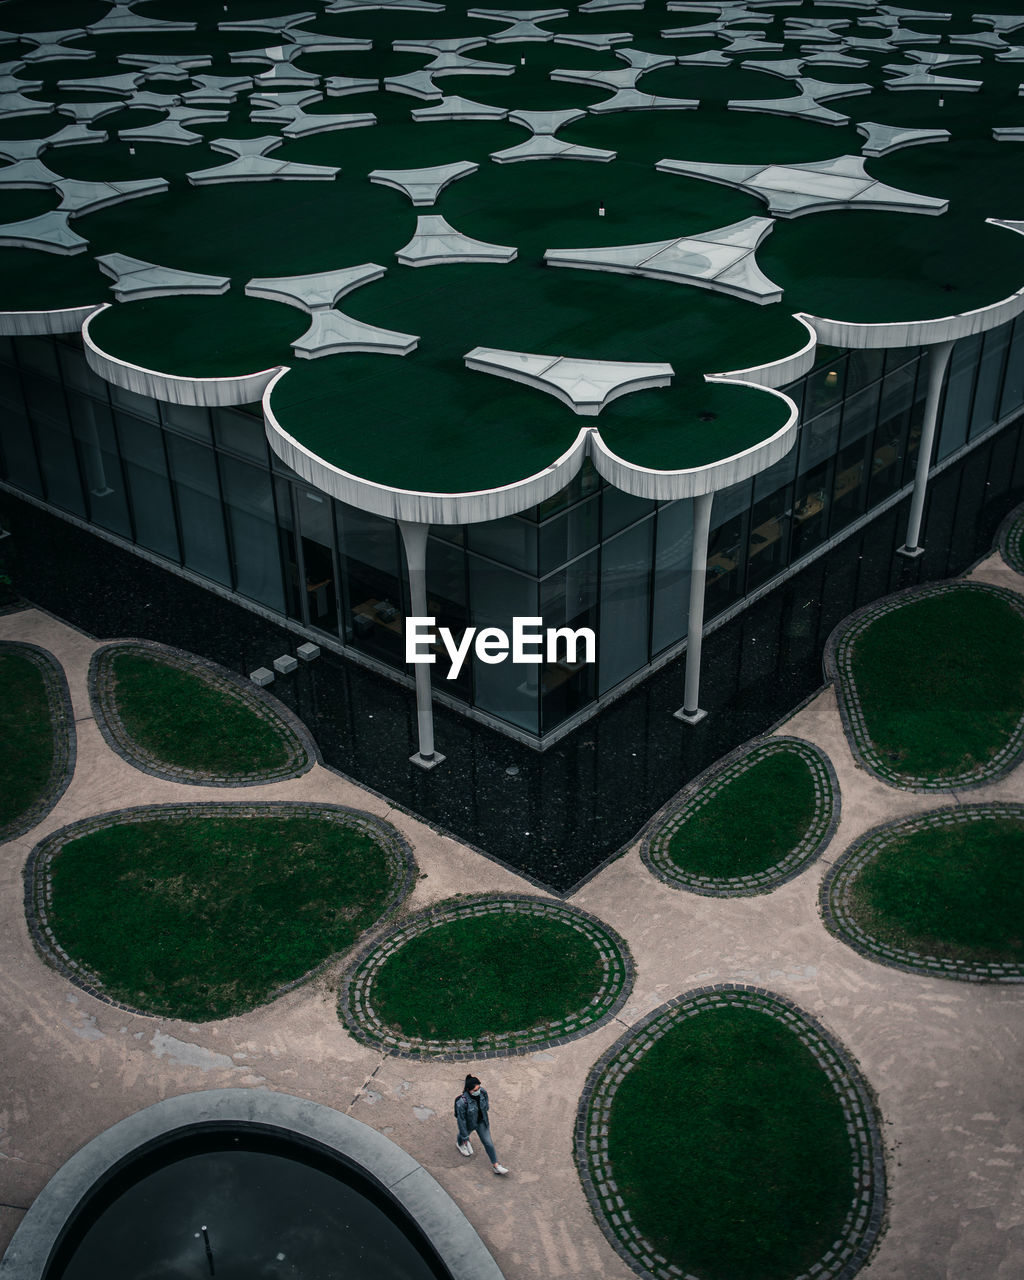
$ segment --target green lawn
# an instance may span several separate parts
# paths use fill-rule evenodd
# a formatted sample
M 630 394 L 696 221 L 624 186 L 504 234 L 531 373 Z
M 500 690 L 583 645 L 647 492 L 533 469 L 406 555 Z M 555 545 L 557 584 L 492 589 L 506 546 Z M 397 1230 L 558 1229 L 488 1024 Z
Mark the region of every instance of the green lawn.
M 791 852 L 807 833 L 815 818 L 814 778 L 805 760 L 794 750 L 781 749 L 763 757 L 735 779 L 728 782 L 704 804 L 692 810 L 667 843 L 670 858 L 683 870 L 694 875 L 728 878 L 754 874 L 770 868 Z
M 520 913 L 490 914 L 446 921 L 408 940 L 379 969 L 372 987 L 372 1001 L 378 1018 L 409 1036 L 425 1039 L 456 1039 L 523 1030 L 584 1008 L 599 991 L 603 974 L 599 955 L 593 943 L 561 920 Z
M 50 922 L 61 947 L 102 979 L 107 995 L 148 1012 L 199 1021 L 247 1011 L 333 954 L 344 950 L 382 914 L 395 888 L 382 847 L 365 833 L 338 819 L 276 814 L 264 816 L 204 816 L 126 821 L 69 842 L 54 860 Z
M 968 588 L 910 601 L 875 619 L 853 642 L 851 666 L 868 734 L 885 764 L 901 776 L 951 781 L 985 766 L 1006 744 L 1024 710 L 1024 617 L 1007 602 L 990 592 Z
M 257 714 L 253 708 L 195 673 L 181 669 L 158 658 L 133 652 L 117 652 L 112 656 L 116 706 L 125 730 L 149 755 L 173 767 L 220 776 L 279 771 L 288 764 L 290 753 L 283 726 Z
M 11 825 L 46 793 L 53 768 L 53 741 L 52 712 L 43 675 L 35 663 L 12 650 L 0 650 L 0 686 L 5 691 L 0 703 L 0 830 Z
M 987 963 L 1024 963 L 1024 820 L 988 817 L 947 826 L 929 827 L 894 838 L 859 873 L 851 886 L 850 911 L 867 934 L 883 943 L 935 957 Z
M 753 1008 L 710 1008 L 676 1023 L 627 1073 L 613 1099 L 608 1143 L 612 1176 L 636 1227 L 671 1263 L 703 1280 L 791 1280 L 819 1260 L 839 1237 L 854 1194 L 850 1143 L 837 1094 L 810 1052 L 785 1025 Z

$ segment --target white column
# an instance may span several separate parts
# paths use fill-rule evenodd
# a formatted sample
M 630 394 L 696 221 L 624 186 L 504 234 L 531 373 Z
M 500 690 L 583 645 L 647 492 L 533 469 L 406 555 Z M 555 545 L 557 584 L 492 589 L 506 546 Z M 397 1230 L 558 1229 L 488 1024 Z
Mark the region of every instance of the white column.
M 684 706 L 673 715 L 689 724 L 696 724 L 707 716 L 707 712 L 699 707 L 700 673 L 708 545 L 713 492 L 695 497 L 693 508 L 693 527 L 684 693 Z
M 429 524 L 399 519 L 398 523 L 404 544 L 410 584 L 412 616 L 427 616 L 426 587 L 426 549 Z M 434 749 L 430 664 L 418 662 L 415 666 L 415 682 L 418 730 L 418 749 L 410 758 L 411 762 L 425 769 L 432 769 L 446 758 Z
M 928 356 L 928 380 L 923 427 L 919 450 L 905 545 L 899 549 L 897 553 L 909 557 L 920 556 L 925 548 L 919 543 L 930 463 L 938 417 L 938 411 L 943 381 L 949 362 L 954 341 L 947 341 L 933 345 Z

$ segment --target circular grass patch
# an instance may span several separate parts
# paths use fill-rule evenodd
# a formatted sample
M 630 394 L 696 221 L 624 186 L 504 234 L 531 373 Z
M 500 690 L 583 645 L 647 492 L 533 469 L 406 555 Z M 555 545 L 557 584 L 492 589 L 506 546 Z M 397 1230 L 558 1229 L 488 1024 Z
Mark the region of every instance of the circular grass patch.
M 812 1019 L 783 998 L 754 988 L 716 987 L 693 992 L 661 1008 L 620 1039 L 592 1070 L 579 1107 L 575 1147 L 577 1166 L 599 1225 L 617 1251 L 639 1275 L 667 1280 L 685 1275 L 703 1280 L 793 1280 L 796 1276 L 849 1277 L 861 1267 L 881 1229 L 885 1192 L 884 1157 L 870 1094 L 844 1051 Z
M 73 712 L 64 672 L 52 655 L 33 645 L 14 642 L 0 643 L 0 687 L 4 692 L 0 705 L 0 840 L 7 840 L 33 827 L 55 804 L 69 783 L 74 764 Z
M 835 682 L 843 724 L 855 756 L 882 781 L 909 790 L 934 791 L 980 785 L 1010 770 L 1024 749 L 1024 603 L 1015 593 L 981 583 L 949 582 L 898 593 L 854 615 L 828 647 L 825 666 Z
M 142 771 L 173 780 L 216 785 L 245 785 L 297 776 L 311 767 L 316 753 L 313 744 L 295 718 L 233 672 L 177 650 L 150 643 L 131 642 L 106 646 L 95 653 L 89 677 L 96 718 L 110 745 Z
M 941 976 L 980 981 L 1019 981 L 1024 979 L 1024 805 L 990 804 L 938 810 L 874 829 L 854 844 L 835 864 L 822 886 L 821 901 L 825 922 L 830 931 L 861 953 L 899 968 Z
M 142 1012 L 199 1021 L 245 1012 L 299 981 L 334 956 L 348 949 L 367 928 L 381 920 L 408 892 L 413 866 L 409 848 L 393 828 L 365 814 L 332 806 L 270 803 L 257 805 L 183 805 L 127 810 L 74 824 L 45 839 L 33 852 L 26 869 L 26 898 L 34 937 L 45 958 L 102 998 Z
M 739 896 L 766 892 L 801 872 L 825 847 L 838 822 L 839 790 L 832 765 L 818 748 L 797 738 L 773 738 L 740 748 L 695 781 L 644 842 L 641 855 L 654 874 L 667 883 L 709 896 Z
M 339 1005 L 340 1016 L 356 1037 L 390 1052 L 417 1057 L 471 1058 L 530 1051 L 588 1030 L 612 1017 L 625 1001 L 632 986 L 632 966 L 625 943 L 600 921 L 574 908 L 539 898 L 482 896 L 442 903 L 405 921 L 358 960 L 345 978 Z
M 1020 513 L 1014 518 L 1008 520 L 1000 538 L 1000 549 L 1004 559 L 1010 567 L 1024 576 L 1024 513 Z

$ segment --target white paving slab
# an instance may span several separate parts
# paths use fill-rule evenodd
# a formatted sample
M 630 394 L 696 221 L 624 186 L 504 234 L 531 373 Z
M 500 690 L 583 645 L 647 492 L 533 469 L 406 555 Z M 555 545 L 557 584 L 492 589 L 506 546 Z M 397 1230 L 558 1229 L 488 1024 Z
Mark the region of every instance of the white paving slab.
M 428 206 L 434 204 L 441 193 L 452 183 L 477 171 L 479 167 L 475 162 L 461 161 L 445 165 L 428 167 L 420 169 L 391 170 L 379 169 L 371 171 L 368 176 L 372 183 L 391 187 L 406 194 L 414 206 Z
M 382 278 L 387 272 L 384 267 L 374 263 L 365 263 L 352 267 L 287 277 L 252 278 L 245 286 L 246 295 L 282 302 L 309 312 L 333 307 L 341 298 L 358 288 Z
M 119 253 L 96 256 L 95 261 L 103 273 L 115 281 L 111 288 L 118 301 L 129 301 L 155 297 L 193 294 L 206 295 L 223 295 L 230 287 L 230 278 L 172 269 Z
M 404 265 L 416 267 L 460 263 L 508 263 L 517 257 L 516 247 L 493 244 L 477 240 L 456 231 L 441 215 L 420 215 L 417 220 L 416 232 L 407 244 L 395 253 L 397 260 Z
M 413 119 L 418 122 L 464 120 L 468 121 L 501 120 L 506 119 L 509 113 L 508 109 L 481 103 L 455 95 L 442 97 L 441 101 L 430 107 L 414 109 L 411 113 Z
M 410 354 L 418 344 L 418 336 L 393 331 L 364 323 L 335 310 L 313 312 L 311 326 L 302 337 L 291 345 L 296 356 L 309 359 L 338 354 L 385 354 L 403 356 Z
M 118 131 L 118 137 L 124 141 L 164 143 L 179 145 L 195 145 L 205 141 L 203 135 L 193 131 L 188 126 L 201 123 L 224 123 L 228 118 L 228 111 L 185 107 L 172 107 L 164 120 L 151 125 Z
M 750 192 L 766 202 L 772 215 L 783 217 L 795 217 L 814 212 L 842 209 L 866 209 L 909 212 L 933 215 L 945 213 L 949 201 L 900 190 L 876 181 L 865 170 L 863 157 L 844 155 L 826 161 L 788 165 L 740 165 L 664 160 L 656 165 L 658 171 L 717 182 Z
M 30 248 L 52 253 L 69 255 L 84 252 L 88 247 L 88 242 L 68 227 L 69 214 L 65 212 L 50 211 L 36 217 L 16 222 L 0 225 L 0 246 Z
M 579 47 L 600 51 L 608 50 L 619 44 L 626 43 L 633 39 L 633 35 L 628 32 L 608 32 L 591 34 L 561 33 L 554 33 L 554 43 L 563 45 Z
M 379 79 L 339 76 L 326 77 L 323 83 L 327 96 L 336 97 L 377 91 L 380 85 Z
M 595 416 L 613 400 L 631 392 L 668 385 L 674 373 L 671 364 L 588 360 L 477 347 L 465 355 L 465 367 L 528 385 L 554 396 L 580 415 Z
M 57 211 L 67 212 L 73 218 L 117 205 L 132 199 L 158 194 L 168 190 L 169 184 L 166 180 L 158 178 L 113 182 L 89 182 L 62 178 L 56 185 L 63 197 Z
M 578 249 L 548 249 L 543 258 L 547 265 L 617 273 L 692 285 L 735 296 L 760 304 L 776 302 L 782 297 L 782 288 L 762 274 L 754 256 L 757 247 L 772 230 L 774 222 L 772 218 L 753 217 L 700 235 L 640 244 Z
M 821 105 L 826 101 L 867 94 L 873 91 L 873 86 L 864 82 L 839 85 L 800 76 L 795 83 L 800 93 L 787 98 L 771 99 L 731 100 L 726 104 L 729 110 L 765 113 L 807 119 L 826 125 L 843 126 L 849 122 L 849 116 Z
M 234 103 L 240 93 L 245 92 L 252 88 L 253 78 L 249 76 L 198 75 L 191 78 L 197 87 L 183 94 L 182 99 L 183 103 L 199 106 L 203 105 L 218 106 Z

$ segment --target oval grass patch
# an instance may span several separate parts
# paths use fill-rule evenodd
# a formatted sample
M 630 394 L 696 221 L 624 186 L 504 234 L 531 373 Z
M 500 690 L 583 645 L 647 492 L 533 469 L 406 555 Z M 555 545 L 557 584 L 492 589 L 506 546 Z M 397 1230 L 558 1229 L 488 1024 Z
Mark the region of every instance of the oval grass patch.
M 692 992 L 655 1012 L 611 1047 L 591 1073 L 578 1112 L 575 1153 L 578 1168 L 599 1225 L 619 1253 L 640 1275 L 675 1280 L 682 1275 L 708 1280 L 792 1280 L 801 1275 L 849 1277 L 862 1265 L 881 1229 L 885 1192 L 884 1158 L 871 1096 L 845 1052 L 816 1022 L 782 997 L 748 987 L 718 987 Z
M 74 717 L 63 669 L 52 655 L 37 646 L 16 642 L 0 642 L 0 688 L 4 689 L 0 705 L 0 842 L 29 830 L 51 810 L 69 784 L 74 765 Z
M 102 647 L 94 656 L 89 678 L 97 721 L 111 746 L 142 771 L 173 780 L 213 785 L 245 785 L 297 776 L 312 766 L 316 750 L 299 722 L 236 674 L 207 661 L 164 646 L 148 643 L 129 642 Z
M 821 888 L 821 907 L 829 930 L 862 954 L 904 970 L 966 980 L 1015 982 L 1024 978 L 1024 805 L 990 804 L 938 810 L 874 829 L 852 845 L 833 867 Z
M 684 789 L 681 800 L 645 840 L 640 853 L 654 874 L 669 884 L 710 896 L 739 896 L 766 892 L 801 872 L 825 847 L 838 822 L 839 787 L 829 760 L 816 746 L 799 739 L 778 737 L 742 747 Z
M 892 596 L 854 616 L 827 650 L 826 665 L 835 683 L 843 723 L 854 754 L 873 774 L 891 785 L 919 791 L 937 791 L 982 784 L 1012 769 L 1024 748 L 1024 603 L 1015 593 L 980 583 L 938 583 Z
M 269 804 L 157 806 L 104 815 L 62 829 L 36 846 L 26 868 L 26 897 L 34 938 L 47 960 L 100 997 L 145 1013 L 202 1021 L 245 1012 L 299 981 L 337 954 L 348 949 L 366 929 L 380 921 L 408 893 L 413 865 L 409 848 L 394 828 L 368 815 L 334 806 Z
M 530 1051 L 578 1034 L 608 1020 L 624 1004 L 632 985 L 632 966 L 625 943 L 604 924 L 576 908 L 538 898 L 481 896 L 440 904 L 405 921 L 358 959 L 344 981 L 338 1013 L 356 1037 L 391 1052 L 418 1057 L 471 1058 Z

